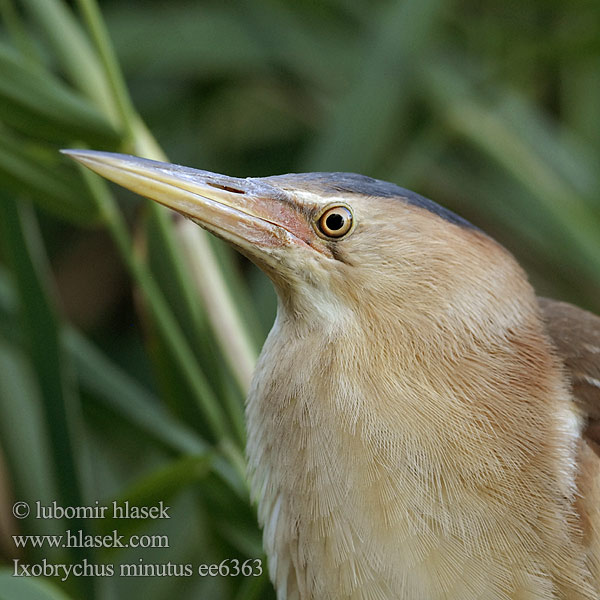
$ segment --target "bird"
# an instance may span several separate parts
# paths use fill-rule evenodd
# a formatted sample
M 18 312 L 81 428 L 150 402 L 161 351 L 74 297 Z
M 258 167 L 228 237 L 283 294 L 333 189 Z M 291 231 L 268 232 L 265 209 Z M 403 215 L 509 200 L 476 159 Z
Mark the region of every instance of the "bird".
M 104 177 L 172 209 L 233 246 L 265 272 L 277 290 L 278 313 L 259 357 L 246 402 L 248 473 L 259 516 L 270 575 L 279 600 L 586 600 L 600 599 L 600 317 L 567 303 L 537 297 L 522 268 L 510 252 L 479 228 L 439 204 L 394 184 L 353 173 L 301 173 L 252 178 L 238 178 L 127 155 L 87 150 L 67 150 L 67 155 Z

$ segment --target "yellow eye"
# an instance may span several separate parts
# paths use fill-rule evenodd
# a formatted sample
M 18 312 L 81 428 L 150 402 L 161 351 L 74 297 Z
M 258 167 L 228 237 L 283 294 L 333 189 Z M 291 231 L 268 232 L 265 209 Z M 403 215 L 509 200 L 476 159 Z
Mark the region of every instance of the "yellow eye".
M 353 221 L 353 215 L 349 208 L 342 206 L 334 206 L 325 211 L 320 217 L 318 223 L 319 231 L 324 235 L 330 238 L 340 238 L 350 231 Z

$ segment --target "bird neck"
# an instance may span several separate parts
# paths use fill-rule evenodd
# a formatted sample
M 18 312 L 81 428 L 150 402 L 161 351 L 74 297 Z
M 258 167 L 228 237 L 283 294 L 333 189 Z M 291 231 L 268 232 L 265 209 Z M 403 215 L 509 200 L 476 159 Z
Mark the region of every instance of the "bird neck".
M 296 589 L 300 598 L 356 597 L 445 598 L 451 586 L 458 586 L 464 569 L 476 566 L 472 584 L 476 593 L 500 598 L 509 585 L 523 585 L 541 569 L 558 573 L 555 563 L 568 562 L 565 574 L 582 570 L 576 559 L 567 534 L 575 519 L 572 511 L 574 446 L 578 425 L 562 380 L 547 373 L 559 372 L 535 315 L 524 313 L 519 324 L 493 339 L 477 336 L 477 330 L 427 333 L 397 322 L 349 321 L 326 330 L 303 323 L 288 314 L 280 314 L 262 352 L 247 405 L 249 466 L 273 576 L 277 586 Z M 507 562 L 500 554 L 508 551 L 514 560 L 514 573 L 501 572 Z M 532 556 L 546 555 L 552 564 L 532 565 Z M 474 598 L 479 596 L 465 592 L 455 597 Z

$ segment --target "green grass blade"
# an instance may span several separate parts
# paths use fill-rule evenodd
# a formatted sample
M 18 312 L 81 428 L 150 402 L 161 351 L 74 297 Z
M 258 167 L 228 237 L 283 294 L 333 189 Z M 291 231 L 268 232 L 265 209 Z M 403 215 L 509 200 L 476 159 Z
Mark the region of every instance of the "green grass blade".
M 4 132 L 0 137 L 0 186 L 18 195 L 26 195 L 42 208 L 60 218 L 78 224 L 93 224 L 100 222 L 100 213 L 90 194 L 73 168 L 57 157 L 55 151 L 29 144 L 25 144 L 23 140 Z
M 228 425 L 223 411 L 207 381 L 179 325 L 165 300 L 164 296 L 146 265 L 134 251 L 126 225 L 105 183 L 98 177 L 83 168 L 81 172 L 88 185 L 106 222 L 108 228 L 124 260 L 141 290 L 160 331 L 167 341 L 181 368 L 183 374 L 193 393 L 193 398 L 204 413 L 214 438 L 218 440 L 228 435 Z
M 500 107 L 487 104 L 469 89 L 466 78 L 455 69 L 448 67 L 443 70 L 431 70 L 429 80 L 432 97 L 443 105 L 442 110 L 449 125 L 457 132 L 486 152 L 516 178 L 537 200 L 542 208 L 561 224 L 571 237 L 573 245 L 578 248 L 581 268 L 594 278 L 600 270 L 600 217 L 588 198 L 578 189 L 581 184 L 591 191 L 597 186 L 597 175 L 591 171 L 582 177 L 576 186 L 563 171 L 570 166 L 564 163 L 558 165 L 556 154 L 550 158 L 551 144 L 558 147 L 549 130 L 539 131 L 540 123 L 530 119 L 524 127 L 522 115 L 509 115 L 502 106 L 503 95 L 499 92 Z M 517 112 L 523 110 L 512 103 L 512 110 Z M 579 170 L 584 163 L 575 166 Z
M 114 126 L 118 125 L 118 112 L 99 60 L 82 28 L 67 5 L 63 0 L 20 0 L 29 15 L 43 32 L 57 56 L 64 70 L 72 84 L 96 104 Z
M 5 124 L 38 138 L 60 141 L 72 139 L 80 139 L 92 145 L 112 149 L 118 143 L 120 136 L 103 115 L 88 101 L 71 90 L 50 73 L 35 67 L 21 55 L 5 44 L 0 44 L 0 113 Z
M 244 580 L 235 597 L 235 600 L 265 600 L 268 598 L 273 598 L 274 594 L 272 586 L 269 580 L 268 573 L 266 567 L 266 560 L 262 560 L 263 572 L 260 577 L 249 577 Z
M 192 279 L 185 267 L 179 242 L 171 225 L 172 214 L 150 203 L 144 213 L 145 218 L 136 232 L 138 242 L 135 246 L 144 248 L 144 259 L 164 294 L 166 300 L 185 337 L 197 363 L 201 365 L 209 386 L 216 394 L 219 390 L 219 354 L 209 329 L 205 310 L 198 298 Z M 188 423 L 198 423 L 197 408 L 188 400 L 194 393 L 182 376 L 181 370 L 170 349 L 167 341 L 149 317 L 146 303 L 140 303 L 147 334 L 153 339 L 149 345 L 163 397 L 167 400 L 173 412 Z
M 38 578 L 24 577 L 13 577 L 13 570 L 3 569 L 0 572 L 0 600 L 70 600 L 70 597 L 47 580 Z
M 170 450 L 178 453 L 189 454 L 203 454 L 209 450 L 209 445 L 190 428 L 178 422 L 162 408 L 157 398 L 111 361 L 80 333 L 71 328 L 65 328 L 62 336 L 64 344 L 73 360 L 81 386 L 114 412 L 137 428 L 141 429 Z
M 153 519 L 125 518 L 120 518 L 115 522 L 115 514 L 112 509 L 113 501 L 123 508 L 127 502 L 131 507 L 147 507 L 158 506 L 161 501 L 164 506 L 169 506 L 170 502 L 178 493 L 206 477 L 210 471 L 211 455 L 202 456 L 186 456 L 173 461 L 148 474 L 142 476 L 119 495 L 120 496 L 105 503 L 110 507 L 107 513 L 107 519 L 101 522 L 101 531 L 105 533 L 112 531 L 117 523 L 121 534 L 132 534 Z
M 407 0 L 400 3 L 393 3 L 383 6 L 379 12 L 377 22 L 365 44 L 366 54 L 355 75 L 353 86 L 334 106 L 331 120 L 324 127 L 306 158 L 303 170 L 312 171 L 335 170 L 369 172 L 375 168 L 385 144 L 391 142 L 390 136 L 399 121 L 415 83 L 415 72 L 421 63 L 421 53 L 432 33 L 436 22 L 436 17 L 441 4 L 440 0 Z
M 527 272 L 538 294 L 563 299 L 596 311 L 600 310 L 600 280 L 582 269 L 581 254 L 562 224 L 540 208 L 532 198 L 530 192 L 513 179 L 506 179 L 506 175 L 497 164 L 481 165 L 477 170 L 466 172 L 462 163 L 445 158 L 438 167 L 428 171 L 428 183 L 432 188 L 461 200 L 472 212 L 470 219 L 513 252 Z M 549 271 L 553 272 L 551 279 L 543 275 Z
M 83 473 L 85 450 L 77 393 L 68 363 L 61 348 L 58 331 L 59 323 L 49 287 L 49 278 L 43 248 L 33 212 L 29 206 L 4 196 L 0 198 L 0 220 L 5 252 L 9 259 L 19 295 L 24 334 L 42 398 L 51 446 L 54 476 L 59 493 L 58 498 L 63 506 L 80 506 L 85 504 Z M 92 555 L 88 549 L 70 549 L 74 560 L 91 559 Z M 93 586 L 91 581 L 83 579 L 80 584 L 87 592 L 88 597 L 93 598 Z M 81 520 L 73 519 L 68 521 L 74 529 L 87 529 Z
M 127 420 L 134 428 L 139 429 L 173 452 L 192 455 L 204 455 L 211 451 L 211 446 L 194 431 L 174 418 L 162 408 L 157 399 L 106 357 L 78 332 L 71 328 L 66 328 L 62 336 L 65 347 L 71 356 L 82 388 L 91 393 L 96 400 L 101 402 L 121 418 Z M 238 495 L 246 498 L 247 492 L 243 470 L 232 468 L 224 458 L 225 453 L 213 455 L 210 468 Z
M 39 57 L 37 50 L 34 46 L 32 38 L 28 36 L 24 22 L 15 5 L 13 0 L 0 0 L 0 22 L 3 23 L 10 38 L 14 44 L 27 60 L 38 61 Z
M 600 153 L 600 111 L 598 111 L 598 103 L 600 96 L 600 59 L 597 54 L 590 57 L 585 57 L 574 64 L 572 60 L 566 61 L 562 69 L 561 98 L 564 109 L 566 123 L 575 131 L 594 146 L 596 153 Z
M 188 426 L 178 421 L 165 411 L 157 399 L 145 388 L 106 356 L 78 331 L 71 327 L 62 327 L 61 337 L 62 343 L 75 369 L 81 388 L 89 394 L 94 401 L 102 403 L 120 418 L 128 422 L 132 428 L 142 431 L 160 445 L 174 453 L 188 455 L 203 455 L 211 451 L 210 445 Z M 247 497 L 247 489 L 245 481 L 243 464 L 239 466 L 239 455 L 228 446 L 229 450 L 213 456 L 210 468 L 240 497 Z M 0 330 L 9 334 L 11 343 L 18 343 L 21 337 L 12 325 L 17 309 L 15 294 L 5 272 L 0 268 Z M 229 461 L 236 464 L 238 468 L 232 468 Z M 236 459 L 231 458 L 235 454 Z
M 0 442 L 10 475 L 11 496 L 17 501 L 26 501 L 32 508 L 37 500 L 48 506 L 57 497 L 57 490 L 52 474 L 51 455 L 40 395 L 35 374 L 22 350 L 14 345 L 7 343 L 0 335 Z M 56 520 L 35 520 L 30 518 L 15 522 L 19 533 L 37 535 L 61 533 L 61 522 Z M 27 549 L 26 558 L 33 562 L 46 558 L 50 560 L 59 559 L 62 550 L 49 548 L 32 548 Z M 11 552 L 15 553 L 16 549 L 11 539 L 4 541 Z
M 126 133 L 127 141 L 134 142 L 134 121 L 136 113 L 128 93 L 122 73 L 107 32 L 97 4 L 94 0 L 76 0 L 85 21 L 101 62 L 106 80 L 111 90 L 111 95 L 117 109 L 120 118 L 120 122 Z
M 183 238 L 192 277 L 196 278 L 196 287 L 203 296 L 204 304 L 209 315 L 215 336 L 219 344 L 242 393 L 247 391 L 257 358 L 257 351 L 252 343 L 236 306 L 214 261 L 206 260 L 211 251 L 206 234 L 199 232 L 194 223 L 181 221 L 179 232 Z M 242 406 L 239 402 L 237 405 L 231 404 L 229 411 L 241 441 L 245 440 L 243 412 Z
M 268 55 L 249 30 L 239 10 L 228 11 L 225 5 L 212 5 L 164 3 L 153 7 L 153 11 L 136 11 L 131 3 L 119 3 L 106 8 L 106 16 L 118 55 L 128 72 L 141 72 L 152 78 L 176 74 L 180 76 L 240 73 L 263 69 Z M 154 40 L 161 38 L 160 52 L 156 52 Z

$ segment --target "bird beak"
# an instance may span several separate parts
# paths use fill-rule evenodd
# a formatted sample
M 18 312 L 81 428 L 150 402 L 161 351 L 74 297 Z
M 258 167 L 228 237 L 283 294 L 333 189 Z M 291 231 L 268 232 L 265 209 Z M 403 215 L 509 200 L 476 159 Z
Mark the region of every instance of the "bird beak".
M 104 177 L 126 188 L 172 209 L 191 219 L 206 229 L 253 255 L 259 248 L 261 255 L 273 248 L 292 245 L 305 245 L 315 235 L 307 221 L 286 192 L 259 178 L 236 178 L 172 164 L 115 153 L 81 150 L 63 150 L 62 152 Z

